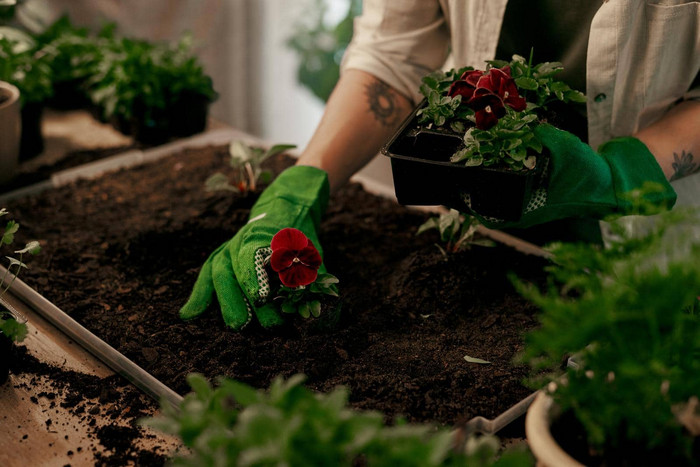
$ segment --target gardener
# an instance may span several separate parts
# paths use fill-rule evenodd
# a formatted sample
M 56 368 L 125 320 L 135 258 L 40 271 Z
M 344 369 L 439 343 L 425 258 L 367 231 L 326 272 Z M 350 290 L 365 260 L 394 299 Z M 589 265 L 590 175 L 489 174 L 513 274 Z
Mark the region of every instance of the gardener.
M 628 207 L 620 195 L 651 180 L 662 186 L 654 201 L 672 206 L 677 194 L 668 182 L 699 171 L 700 143 L 700 3 L 627 0 L 588 1 L 424 0 L 365 0 L 362 16 L 355 21 L 355 34 L 342 62 L 342 75 L 328 103 L 320 125 L 296 165 L 283 172 L 261 196 L 251 212 L 250 222 L 215 252 L 205 264 L 191 296 L 180 315 L 187 320 L 204 312 L 216 292 L 226 324 L 237 329 L 251 321 L 254 311 L 263 327 L 281 322 L 272 305 L 255 306 L 263 302 L 266 289 L 259 284 L 257 271 L 262 271 L 260 248 L 269 247 L 272 235 L 284 227 L 300 228 L 318 248 L 317 230 L 330 192 L 342 185 L 377 153 L 420 99 L 419 88 L 421 78 L 435 69 L 468 66 L 482 69 L 487 59 L 509 59 L 514 54 L 526 55 L 534 49 L 535 62 L 561 61 L 565 71 L 558 77 L 575 89 L 585 89 L 589 99 L 581 114 L 587 117 L 587 145 L 573 134 L 543 124 L 537 135 L 551 155 L 544 205 L 523 215 L 519 222 L 506 224 L 485 219 L 487 227 L 530 228 L 519 232 L 525 237 L 554 231 L 560 239 L 599 233 L 597 220 L 615 212 L 625 214 Z

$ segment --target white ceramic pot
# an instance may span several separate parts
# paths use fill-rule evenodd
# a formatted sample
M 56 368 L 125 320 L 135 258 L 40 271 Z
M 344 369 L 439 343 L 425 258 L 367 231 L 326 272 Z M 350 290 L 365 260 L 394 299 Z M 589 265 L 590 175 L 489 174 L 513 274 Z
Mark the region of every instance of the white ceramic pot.
M 13 177 L 18 166 L 19 147 L 21 135 L 20 92 L 15 86 L 6 82 L 0 81 L 0 183 L 4 183 Z
M 582 467 L 584 466 L 567 454 L 557 443 L 553 437 L 550 430 L 551 422 L 557 414 L 553 399 L 543 391 L 540 391 L 528 409 L 525 424 L 526 436 L 530 449 L 537 460 L 537 467 Z

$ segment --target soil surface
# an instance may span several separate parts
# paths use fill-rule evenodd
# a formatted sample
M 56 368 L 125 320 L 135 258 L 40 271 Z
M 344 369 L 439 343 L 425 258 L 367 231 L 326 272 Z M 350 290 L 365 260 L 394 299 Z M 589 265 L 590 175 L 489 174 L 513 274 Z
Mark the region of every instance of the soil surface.
M 190 323 L 177 317 L 207 256 L 245 224 L 257 194 L 209 193 L 203 188 L 206 177 L 228 168 L 227 146 L 185 150 L 158 162 L 6 203 L 9 211 L 21 225 L 18 243 L 31 239 L 41 240 L 43 253 L 27 260 L 30 268 L 21 277 L 37 291 L 177 392 L 188 393 L 185 376 L 194 371 L 213 378 L 223 374 L 258 387 L 266 387 L 276 375 L 306 374 L 308 387 L 323 392 L 341 384 L 349 387 L 354 408 L 381 410 L 388 418 L 403 414 L 409 421 L 456 425 L 478 415 L 493 418 L 532 392 L 522 384 L 528 370 L 511 362 L 523 345 L 523 333 L 536 326 L 536 309 L 516 293 L 507 276 L 512 272 L 524 280 L 541 282 L 545 260 L 504 247 L 477 247 L 445 257 L 435 245 L 439 240 L 435 231 L 416 236 L 416 229 L 430 216 L 365 192 L 359 184 L 349 184 L 332 197 L 319 234 L 328 271 L 338 276 L 343 308 L 339 325 L 334 330 L 319 330 L 305 324 L 300 317 L 282 327 L 266 331 L 254 322 L 240 333 L 225 328 L 217 306 Z M 268 163 L 276 173 L 291 164 L 291 160 L 281 155 Z M 488 364 L 468 363 L 466 355 L 492 362 Z

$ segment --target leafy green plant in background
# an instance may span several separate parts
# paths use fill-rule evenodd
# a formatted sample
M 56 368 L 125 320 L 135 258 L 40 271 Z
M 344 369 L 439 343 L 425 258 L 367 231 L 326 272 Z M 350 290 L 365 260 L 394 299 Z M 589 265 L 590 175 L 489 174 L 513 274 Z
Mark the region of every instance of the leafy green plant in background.
M 339 69 L 341 60 L 347 46 L 352 38 L 353 30 L 353 19 L 361 12 L 361 0 L 349 0 L 348 12 L 341 21 L 335 25 L 328 25 L 326 20 L 328 8 L 325 0 L 314 0 L 301 17 L 305 19 L 298 22 L 295 27 L 295 31 L 287 41 L 287 45 L 295 51 L 299 57 L 297 76 L 299 83 L 306 87 L 317 97 L 323 101 L 327 101 L 339 78 Z
M 441 240 L 445 246 L 436 245 L 445 255 L 466 249 L 473 245 L 488 246 L 493 246 L 494 244 L 491 240 L 475 237 L 480 222 L 472 216 L 463 214 L 456 210 L 450 209 L 449 211 L 441 213 L 437 216 L 430 218 L 417 229 L 417 235 L 436 228 L 439 232 Z
M 180 437 L 191 454 L 173 460 L 174 465 L 209 466 L 265 466 L 276 465 L 299 466 L 346 466 L 357 465 L 380 466 L 515 466 L 532 465 L 530 453 L 514 450 L 496 456 L 500 444 L 492 438 L 471 439 L 468 443 L 469 451 L 454 449 L 454 436 L 449 431 L 427 425 L 412 425 L 399 420 L 392 426 L 385 425 L 382 414 L 375 412 L 359 412 L 348 408 L 348 391 L 341 386 L 326 394 L 314 393 L 303 386 L 304 375 L 296 375 L 286 380 L 280 377 L 275 379 L 268 390 L 257 390 L 233 379 L 221 378 L 216 389 L 201 375 L 190 374 L 188 381 L 193 390 L 176 409 L 163 402 L 161 416 L 144 420 L 145 424 Z
M 14 251 L 15 255 L 19 255 L 19 259 L 9 256 L 5 256 L 9 263 L 4 275 L 0 280 L 0 300 L 5 295 L 22 269 L 27 267 L 23 260 L 25 254 L 37 254 L 40 250 L 39 242 L 31 241 L 26 244 L 24 248 Z M 0 304 L 0 331 L 14 341 L 19 341 L 23 340 L 27 333 L 27 328 L 23 318 L 18 316 Z M 19 229 L 19 224 L 13 220 L 9 220 L 4 227 L 2 235 L 0 238 L 0 247 L 12 244 L 15 239 L 15 235 Z M 0 217 L 8 216 L 8 211 L 4 208 L 0 208 Z
M 20 99 L 23 107 L 30 103 L 42 103 L 52 96 L 53 92 L 52 81 L 52 71 L 50 65 L 50 59 L 47 55 L 36 49 L 34 40 L 20 31 L 9 28 L 2 28 L 0 35 L 0 80 L 8 82 L 16 86 L 20 92 Z
M 575 355 L 578 367 L 568 369 L 564 380 L 556 373 L 549 376 L 554 400 L 565 411 L 571 411 L 583 426 L 592 450 L 613 459 L 624 458 L 625 451 L 650 453 L 661 451 L 669 465 L 698 465 L 700 442 L 675 414 L 700 396 L 700 315 L 697 311 L 700 292 L 700 245 L 696 239 L 700 216 L 698 210 L 684 211 L 676 210 L 658 214 L 656 223 L 647 226 L 642 234 L 634 232 L 622 221 L 611 223 L 612 239 L 607 249 L 587 244 L 557 244 L 552 246 L 556 265 L 551 268 L 551 280 L 546 291 L 519 283 L 521 293 L 542 308 L 540 328 L 529 335 L 523 356 L 535 369 L 558 366 L 563 355 Z M 649 207 L 638 201 L 642 213 L 652 212 Z M 543 380 L 536 378 L 536 387 L 541 387 Z
M 287 144 L 277 144 L 266 149 L 248 144 L 240 140 L 233 140 L 229 146 L 229 165 L 233 169 L 233 173 L 230 177 L 220 171 L 212 175 L 205 181 L 206 190 L 211 191 L 220 191 L 224 190 L 244 194 L 250 191 L 256 191 L 259 183 L 270 183 L 273 173 L 262 168 L 263 162 L 276 155 L 295 148 L 295 145 Z
M 52 73 L 52 84 L 54 91 L 54 99 L 61 103 L 59 107 L 71 107 L 76 108 L 83 106 L 89 102 L 86 88 L 88 79 L 97 72 L 100 62 L 104 59 L 105 51 L 110 49 L 114 38 L 115 24 L 108 24 L 96 35 L 91 34 L 88 29 L 74 26 L 66 15 L 57 20 L 42 32 L 34 36 L 38 50 L 47 57 Z
M 90 94 L 93 102 L 101 108 L 105 119 L 117 118 L 127 120 L 137 117 L 152 126 L 157 126 L 168 119 L 164 113 L 186 93 L 197 95 L 211 102 L 217 97 L 210 77 L 206 75 L 192 50 L 192 37 L 186 34 L 175 45 L 154 43 L 149 41 L 127 38 L 122 38 L 107 50 L 104 58 L 100 63 L 97 71 L 90 79 Z

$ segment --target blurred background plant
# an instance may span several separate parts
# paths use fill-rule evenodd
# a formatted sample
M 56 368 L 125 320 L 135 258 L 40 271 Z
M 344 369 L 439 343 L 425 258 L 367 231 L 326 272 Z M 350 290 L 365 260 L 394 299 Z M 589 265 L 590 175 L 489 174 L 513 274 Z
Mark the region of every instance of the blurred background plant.
M 643 218 L 636 218 L 644 227 L 635 226 L 633 217 L 609 222 L 612 233 L 607 248 L 589 244 L 556 244 L 551 246 L 555 264 L 550 268 L 551 276 L 546 291 L 519 283 L 521 292 L 541 308 L 541 327 L 529 334 L 523 356 L 536 370 L 559 367 L 564 356 L 574 355 L 577 365 L 568 366 L 565 379 L 557 369 L 543 379 L 535 378 L 533 387 L 547 386 L 561 411 L 571 413 L 584 429 L 591 451 L 605 456 L 612 465 L 653 465 L 657 462 L 673 465 L 696 465 L 700 455 L 700 437 L 692 435 L 676 415 L 679 407 L 690 404 L 700 393 L 700 318 L 697 312 L 700 293 L 700 246 L 694 229 L 700 222 L 700 210 L 677 208 L 657 215 L 653 223 Z M 642 212 L 653 213 L 640 192 L 631 195 Z
M 327 16 L 328 8 L 326 0 L 315 0 L 307 8 L 306 12 L 295 26 L 295 31 L 286 43 L 298 54 L 300 59 L 297 71 L 298 81 L 320 99 L 326 102 L 339 78 L 339 67 L 345 50 L 351 39 L 353 31 L 353 18 L 361 13 L 361 0 L 349 0 L 347 12 L 341 20 L 334 24 L 330 23 Z

